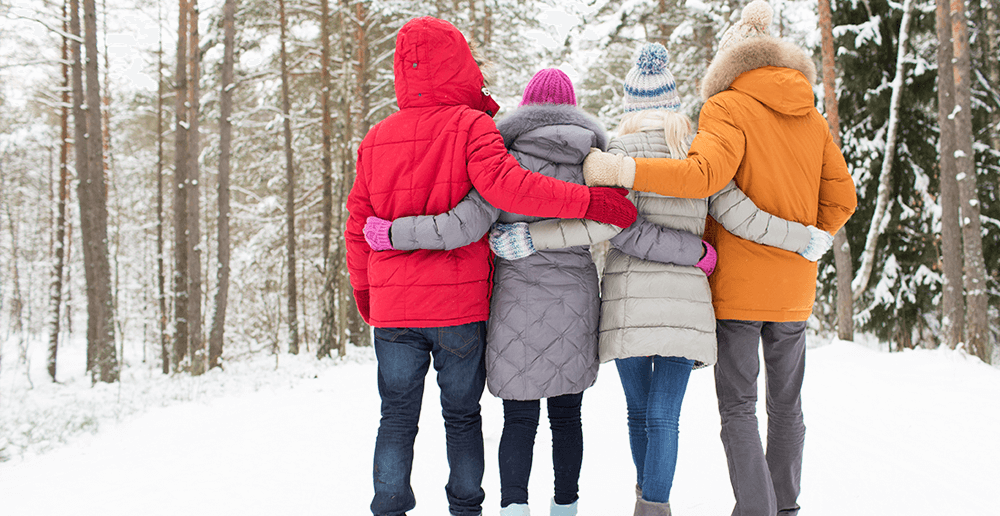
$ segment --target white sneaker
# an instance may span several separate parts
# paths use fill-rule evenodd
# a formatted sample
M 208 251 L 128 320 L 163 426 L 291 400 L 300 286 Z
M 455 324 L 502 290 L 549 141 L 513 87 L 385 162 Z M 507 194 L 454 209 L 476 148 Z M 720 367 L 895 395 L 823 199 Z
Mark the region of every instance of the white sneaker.
M 499 515 L 502 516 L 530 516 L 530 512 L 528 504 L 511 504 L 501 509 Z
M 559 505 L 552 498 L 550 509 L 550 516 L 577 516 L 577 509 L 579 499 L 570 504 L 566 505 Z

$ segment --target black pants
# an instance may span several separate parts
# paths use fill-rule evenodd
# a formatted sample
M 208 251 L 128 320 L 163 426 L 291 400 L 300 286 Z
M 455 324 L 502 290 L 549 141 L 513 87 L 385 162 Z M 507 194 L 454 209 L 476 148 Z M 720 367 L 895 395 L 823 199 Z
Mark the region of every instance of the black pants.
M 540 406 L 539 400 L 518 401 L 514 400 L 504 400 L 504 427 L 499 447 L 499 457 L 501 492 L 501 508 L 515 503 L 528 504 L 528 484 L 532 462 L 534 442 L 539 420 Z M 547 410 L 552 436 L 552 457 L 554 472 L 554 499 L 557 504 L 567 505 L 578 500 L 578 482 L 582 463 L 583 445 L 581 417 L 582 392 L 547 399 Z

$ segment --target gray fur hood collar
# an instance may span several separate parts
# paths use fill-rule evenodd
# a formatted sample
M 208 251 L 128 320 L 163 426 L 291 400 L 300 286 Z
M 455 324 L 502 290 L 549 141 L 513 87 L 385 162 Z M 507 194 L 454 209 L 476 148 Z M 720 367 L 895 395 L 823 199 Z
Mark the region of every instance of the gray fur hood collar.
M 556 125 L 575 125 L 592 131 L 596 135 L 597 147 L 606 151 L 608 142 L 607 134 L 599 121 L 594 117 L 584 112 L 575 106 L 564 104 L 537 104 L 523 106 L 515 110 L 497 122 L 497 127 L 503 138 L 506 146 L 510 148 L 514 141 L 523 134 L 543 126 Z
M 816 71 L 815 64 L 804 50 L 792 43 L 769 36 L 760 36 L 748 39 L 720 52 L 711 63 L 702 82 L 701 93 L 703 100 L 707 100 L 714 95 L 726 90 L 743 73 L 756 69 L 769 66 L 788 68 L 800 71 L 812 86 L 816 80 Z

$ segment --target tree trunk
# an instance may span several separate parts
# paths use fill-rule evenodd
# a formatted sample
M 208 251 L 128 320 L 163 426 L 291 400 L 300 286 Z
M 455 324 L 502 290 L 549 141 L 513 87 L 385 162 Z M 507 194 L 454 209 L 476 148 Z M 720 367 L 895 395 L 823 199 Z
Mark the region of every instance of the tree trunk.
M 71 339 L 73 334 L 72 315 L 72 299 L 73 289 L 71 288 L 72 282 L 72 267 L 66 267 L 66 276 L 63 283 L 67 285 L 66 292 L 65 310 L 63 314 L 67 338 Z M 73 228 L 73 219 L 67 216 L 66 245 L 66 264 L 73 264 L 72 256 Z
M 351 336 L 349 316 L 356 311 L 352 294 L 353 290 L 347 273 L 342 265 L 346 256 L 344 233 L 346 217 L 345 201 L 352 182 L 351 178 L 355 174 L 350 143 L 353 138 L 352 94 L 353 90 L 350 78 L 350 65 L 355 57 L 353 51 L 354 38 L 350 29 L 351 17 L 349 0 L 342 0 L 339 15 L 340 20 L 341 54 L 342 61 L 340 86 L 341 110 L 339 114 L 340 123 L 338 139 L 339 143 L 338 156 L 340 167 L 339 189 L 336 207 L 337 257 L 335 262 L 337 266 L 338 316 L 337 320 L 338 330 L 337 344 L 340 356 L 345 356 L 348 342 Z
M 158 82 L 157 105 L 157 179 L 156 192 L 157 220 L 156 230 L 157 240 L 156 256 L 157 260 L 157 281 L 158 293 L 161 370 L 163 374 L 169 374 L 170 370 L 169 345 L 166 326 L 168 318 L 166 298 L 164 252 L 164 202 L 163 179 L 164 158 L 163 115 L 164 82 L 163 71 L 163 41 L 161 28 L 162 22 L 160 6 L 158 2 L 158 35 L 159 45 L 157 59 L 157 72 Z
M 71 45 L 73 59 L 72 64 L 74 136 L 75 164 L 78 181 L 78 199 L 80 214 L 81 233 L 84 237 L 84 242 L 93 231 L 91 227 L 91 218 L 85 215 L 94 203 L 91 197 L 90 178 L 87 139 L 87 117 L 83 106 L 85 105 L 83 82 L 82 31 L 79 0 L 70 0 L 70 33 L 74 36 Z M 94 259 L 91 254 L 92 248 L 85 243 L 82 247 L 87 299 L 87 309 L 88 317 L 87 330 L 86 371 L 93 371 L 97 353 L 96 347 L 97 339 L 96 318 L 88 316 L 97 310 L 93 305 L 97 298 L 92 293 L 94 263 Z
M 202 326 L 202 295 L 200 208 L 200 176 L 199 165 L 200 143 L 199 119 L 200 105 L 200 58 L 198 20 L 198 0 L 189 0 L 189 28 L 190 40 L 188 44 L 190 73 L 188 80 L 189 92 L 188 167 L 188 186 L 187 199 L 189 232 L 188 239 L 188 325 L 192 375 L 201 375 L 205 370 L 205 353 Z
M 113 303 L 111 287 L 111 274 L 108 249 L 107 226 L 108 219 L 106 182 L 103 172 L 103 147 L 101 125 L 101 94 L 99 72 L 99 56 L 97 50 L 96 9 L 95 0 L 84 0 L 84 10 L 85 42 L 87 57 L 86 67 L 88 132 L 87 145 L 89 180 L 86 187 L 89 191 L 89 198 L 93 203 L 81 217 L 90 219 L 90 234 L 84 238 L 86 247 L 91 247 L 94 263 L 93 278 L 95 282 L 93 288 L 88 287 L 95 297 L 94 312 L 89 317 L 95 317 L 96 354 L 92 376 L 95 381 L 113 382 L 118 380 L 119 374 L 114 337 Z
M 830 0 L 819 0 L 819 17 L 822 40 L 822 61 L 825 109 L 832 136 L 837 146 L 841 146 L 838 105 L 835 86 L 836 76 L 831 7 Z M 853 313 L 853 295 L 851 289 L 851 280 L 854 275 L 846 229 L 842 228 L 835 236 L 833 250 L 837 274 L 837 304 L 838 336 L 841 340 L 852 341 L 854 336 Z
M 474 45 L 481 49 L 483 46 L 483 41 L 480 35 L 480 29 L 477 12 L 477 4 L 480 3 L 476 0 L 469 0 L 469 30 L 470 38 Z M 359 10 L 361 5 L 360 1 L 358 5 Z M 359 19 L 359 21 L 364 22 Z
M 286 196 L 286 214 L 288 286 L 289 353 L 297 355 L 299 344 L 297 313 L 297 295 L 295 249 L 295 179 L 293 161 L 289 87 L 289 76 L 287 66 L 286 37 L 286 23 L 285 4 L 284 0 L 279 0 L 280 22 L 280 59 L 281 63 L 283 127 L 285 146 L 286 174 L 287 185 Z
M 892 173 L 892 166 L 895 155 L 895 150 L 898 122 L 899 101 L 904 85 L 906 46 L 908 41 L 909 29 L 913 7 L 913 0 L 905 0 L 902 7 L 903 13 L 899 33 L 895 75 L 892 85 L 886 143 L 881 170 L 875 210 L 867 236 L 859 272 L 852 285 L 854 299 L 858 299 L 867 287 L 874 264 L 878 238 L 889 215 L 888 210 Z
M 18 241 L 18 225 L 16 221 L 20 219 L 19 213 L 16 217 L 11 210 L 11 203 L 5 202 L 4 196 L 5 188 L 2 169 L 0 169 L 0 205 L 6 212 L 6 220 L 8 224 L 11 240 L 10 246 L 11 254 L 10 261 L 12 298 L 10 313 L 13 329 L 18 335 L 19 364 L 27 364 L 27 348 L 25 336 L 24 313 L 25 304 L 20 285 L 19 253 L 20 247 Z M 26 374 L 30 383 L 30 370 L 26 369 Z
M 181 362 L 187 354 L 189 341 L 188 311 L 188 248 L 188 189 L 188 134 L 187 110 L 185 104 L 187 97 L 187 19 L 188 9 L 186 0 L 179 0 L 176 76 L 175 81 L 175 162 L 174 185 L 174 230 L 175 234 L 174 251 L 175 264 L 174 268 L 175 324 L 173 359 L 175 372 L 180 369 Z
M 950 0 L 936 0 L 936 28 L 939 44 L 937 48 L 938 78 L 938 117 L 940 130 L 939 154 L 941 207 L 942 211 L 941 250 L 943 276 L 942 291 L 942 338 L 947 346 L 953 350 L 963 339 L 965 302 L 963 289 L 961 229 L 959 221 L 959 197 L 955 157 L 954 89 L 953 54 L 950 13 Z
M 667 47 L 672 34 L 678 25 L 676 22 L 672 23 L 668 23 L 669 18 L 669 14 L 675 12 L 676 6 L 673 2 L 668 2 L 668 0 L 658 0 L 658 13 L 660 17 L 657 25 L 658 33 L 656 37 L 651 39 Z
M 322 221 L 323 245 L 322 256 L 325 265 L 329 257 L 332 231 L 332 215 L 333 211 L 331 129 L 332 124 L 330 100 L 331 83 L 330 78 L 330 61 L 329 0 L 320 0 L 321 14 L 320 20 L 321 30 L 321 60 L 320 67 L 321 85 L 322 137 Z
M 69 113 L 68 107 L 70 102 L 69 41 L 65 35 L 62 41 L 62 57 L 63 89 L 61 97 L 62 103 L 60 111 L 60 137 L 59 190 L 57 204 L 57 218 L 55 232 L 55 258 L 50 295 L 51 322 L 48 355 L 48 372 L 53 382 L 57 381 L 57 362 L 61 307 L 65 258 L 64 244 L 66 239 L 66 213 L 68 193 Z M 67 5 L 63 3 L 63 31 L 68 34 Z
M 984 32 L 986 50 L 984 55 L 996 56 L 998 51 L 997 33 L 1000 29 L 1000 20 L 998 20 L 996 0 L 987 1 L 985 17 L 986 21 Z M 995 105 L 990 115 L 990 124 L 993 128 L 988 131 L 992 148 L 1000 153 L 1000 106 Z M 990 60 L 989 65 L 988 78 L 992 88 L 1000 88 L 1000 63 Z
M 322 175 L 322 231 L 323 237 L 322 250 L 324 282 L 322 297 L 322 316 L 317 353 L 318 358 L 329 356 L 336 343 L 337 315 L 336 317 L 337 264 L 331 260 L 331 253 L 333 222 L 333 209 L 332 138 L 332 122 L 330 100 L 331 85 L 330 74 L 330 23 L 329 0 L 320 0 L 320 13 L 321 60 L 320 69 L 321 85 Z
M 989 363 L 992 357 L 989 336 L 985 265 L 982 244 L 980 211 L 973 144 L 971 92 L 971 60 L 964 0 L 951 0 L 951 13 L 956 114 L 955 119 L 956 142 L 955 157 L 960 200 L 960 221 L 962 225 L 966 303 L 965 337 L 966 349 L 972 354 Z
M 345 180 L 343 192 L 344 202 L 356 176 L 354 145 L 354 134 L 365 135 L 370 128 L 371 124 L 369 119 L 370 103 L 370 83 L 368 79 L 368 56 L 367 11 L 364 2 L 358 2 L 355 15 L 358 25 L 356 31 L 356 72 L 355 76 L 356 92 L 361 104 L 357 117 L 358 117 L 357 132 L 353 132 L 353 123 L 347 141 L 348 147 L 346 155 Z M 347 288 L 345 292 L 349 301 L 348 307 L 352 308 L 348 312 L 348 329 L 350 333 L 350 342 L 357 346 L 371 346 L 370 326 L 365 323 L 359 312 L 352 307 L 356 305 L 353 294 L 353 289 Z M 343 235 L 343 222 L 347 219 L 344 215 L 340 229 Z M 349 278 L 345 274 L 345 284 L 349 285 Z
M 229 224 L 230 202 L 230 161 L 232 130 L 231 122 L 234 57 L 235 23 L 236 0 L 225 0 L 223 9 L 224 49 L 220 98 L 220 145 L 218 199 L 218 283 L 215 301 L 215 309 L 209 343 L 209 368 L 219 367 L 223 348 L 225 319 L 228 297 L 230 266 L 230 239 Z
M 483 30 L 483 38 L 484 48 L 488 48 L 492 45 L 493 25 L 493 13 L 488 0 L 484 2 Z

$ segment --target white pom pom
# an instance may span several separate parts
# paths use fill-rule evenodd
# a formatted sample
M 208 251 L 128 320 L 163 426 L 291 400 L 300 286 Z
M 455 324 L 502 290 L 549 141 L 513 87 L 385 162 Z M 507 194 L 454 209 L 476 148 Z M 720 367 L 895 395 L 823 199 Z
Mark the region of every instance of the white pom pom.
M 759 29 L 766 29 L 771 23 L 773 15 L 773 9 L 765 0 L 754 0 L 743 9 L 741 19 L 744 23 L 749 24 Z

